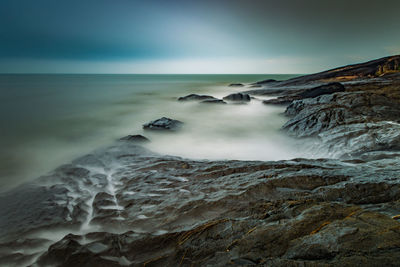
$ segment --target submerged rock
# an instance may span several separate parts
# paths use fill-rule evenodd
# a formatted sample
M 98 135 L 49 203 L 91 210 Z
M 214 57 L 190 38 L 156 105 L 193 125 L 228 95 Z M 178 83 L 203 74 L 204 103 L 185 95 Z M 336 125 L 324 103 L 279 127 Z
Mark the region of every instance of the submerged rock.
M 191 94 L 183 97 L 179 97 L 178 100 L 179 101 L 194 101 L 211 100 L 216 100 L 216 98 L 212 96 L 206 95 Z
M 226 102 L 220 99 L 214 99 L 210 100 L 206 100 L 200 102 L 202 103 L 209 104 L 227 104 Z
M 251 99 L 249 95 L 248 94 L 240 93 L 235 93 L 231 94 L 222 98 L 225 100 L 234 101 L 238 101 L 249 102 Z
M 145 143 L 150 141 L 150 140 L 142 135 L 130 135 L 120 138 L 121 141 L 126 141 L 140 143 Z
M 176 120 L 164 117 L 161 118 L 156 120 L 155 120 L 143 125 L 143 129 L 148 130 L 152 130 L 161 131 L 165 130 L 172 131 L 178 130 L 183 126 L 183 122 Z
M 243 87 L 244 85 L 240 83 L 232 83 L 228 85 L 231 87 Z

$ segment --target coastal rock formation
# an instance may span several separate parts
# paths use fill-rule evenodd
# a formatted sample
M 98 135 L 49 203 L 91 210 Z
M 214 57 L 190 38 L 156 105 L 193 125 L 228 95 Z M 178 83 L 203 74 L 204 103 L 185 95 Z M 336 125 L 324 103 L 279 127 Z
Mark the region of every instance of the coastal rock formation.
M 321 95 L 330 94 L 338 92 L 344 92 L 345 90 L 345 88 L 341 83 L 337 82 L 333 82 L 331 83 L 330 83 L 306 90 L 300 93 L 299 96 L 302 98 L 313 98 Z
M 247 161 L 197 161 L 159 155 L 153 153 L 129 142 L 119 142 L 108 148 L 98 150 L 56 170 L 33 183 L 24 185 L 0 196 L 0 264 L 7 265 L 14 262 L 24 266 L 35 263 L 39 266 L 144 266 L 210 265 L 214 266 L 267 264 L 280 266 L 308 264 L 319 265 L 353 265 L 361 261 L 367 266 L 396 264 L 400 258 L 398 248 L 400 244 L 400 223 L 392 218 L 400 213 L 400 179 L 398 175 L 400 168 L 399 155 L 367 161 L 343 161 L 331 159 L 309 160 L 305 159 L 271 162 Z
M 344 92 L 345 88 L 342 84 L 337 82 L 333 82 L 333 83 L 324 84 L 319 86 L 307 89 L 301 90 L 291 94 L 275 98 L 275 99 L 264 100 L 263 103 L 265 104 L 286 105 L 291 103 L 292 101 L 297 100 L 308 98 L 312 98 L 317 97 L 321 95 L 330 94 L 337 92 Z
M 377 87 L 373 90 L 359 91 L 359 87 L 352 89 L 358 89 L 352 92 L 336 93 L 317 97 L 294 101 L 286 109 L 285 114 L 292 118 L 282 127 L 291 135 L 298 137 L 308 137 L 317 136 L 321 141 L 322 146 L 329 150 L 332 155 L 337 157 L 344 156 L 359 156 L 365 153 L 376 151 L 399 150 L 400 146 L 399 144 L 400 102 L 398 96 L 400 93 L 398 89 L 399 80 L 396 84 L 394 80 L 390 86 L 384 83 L 381 87 Z
M 162 118 L 155 120 L 143 125 L 143 129 L 147 130 L 166 131 L 174 131 L 179 129 L 183 126 L 183 122 L 176 120 L 164 117 L 163 116 Z
M 109 147 L 99 149 L 58 168 L 46 175 L 0 195 L 0 265 L 13 266 L 255 266 L 398 266 L 400 261 L 400 143 L 400 75 L 392 72 L 396 65 L 396 56 L 362 64 L 357 71 L 353 66 L 335 69 L 336 75 L 347 74 L 367 75 L 373 78 L 343 83 L 347 91 L 337 84 L 317 88 L 318 81 L 308 88 L 274 89 L 277 94 L 285 95 L 286 89 L 304 98 L 292 101 L 284 112 L 290 120 L 282 127 L 288 134 L 298 138 L 317 138 L 316 149 L 328 149 L 333 157 L 329 159 L 296 159 L 271 162 L 227 160 L 223 161 L 193 160 L 156 154 L 132 142 L 117 142 Z M 173 129 L 173 119 L 162 118 L 148 124 L 156 128 Z M 380 66 L 386 70 L 384 76 L 373 72 Z M 332 77 L 330 71 L 313 77 Z M 309 75 L 297 79 L 295 83 L 308 80 Z
M 232 101 L 236 101 L 249 102 L 251 99 L 249 95 L 248 94 L 238 93 L 234 93 L 227 96 L 223 97 L 224 100 Z
M 277 82 L 277 80 L 273 79 L 268 79 L 260 81 L 259 81 L 255 83 L 251 84 L 253 85 L 256 85 L 269 84 Z
M 364 63 L 350 65 L 318 73 L 307 75 L 297 77 L 283 81 L 269 82 L 262 81 L 254 84 L 262 85 L 262 88 L 243 92 L 252 95 L 277 96 L 279 100 L 274 100 L 268 104 L 288 104 L 294 100 L 302 99 L 304 97 L 294 97 L 309 89 L 334 82 L 340 82 L 347 88 L 359 85 L 374 86 L 375 84 L 378 86 L 391 81 L 394 77 L 395 81 L 400 73 L 399 62 L 400 64 L 400 55 L 397 55 L 374 60 Z M 278 97 L 284 97 L 281 99 Z
M 213 100 L 217 100 L 216 98 L 212 96 L 206 95 L 191 94 L 183 97 L 179 97 L 178 100 L 179 101 L 196 101 Z

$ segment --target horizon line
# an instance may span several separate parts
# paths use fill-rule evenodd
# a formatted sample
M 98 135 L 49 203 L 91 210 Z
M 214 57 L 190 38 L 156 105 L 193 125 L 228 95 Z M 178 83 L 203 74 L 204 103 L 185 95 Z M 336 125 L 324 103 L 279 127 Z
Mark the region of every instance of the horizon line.
M 46 73 L 36 72 L 30 73 L 32 72 L 0 72 L 0 75 L 307 75 L 303 73 L 74 73 L 64 72 L 66 73 L 58 72 Z

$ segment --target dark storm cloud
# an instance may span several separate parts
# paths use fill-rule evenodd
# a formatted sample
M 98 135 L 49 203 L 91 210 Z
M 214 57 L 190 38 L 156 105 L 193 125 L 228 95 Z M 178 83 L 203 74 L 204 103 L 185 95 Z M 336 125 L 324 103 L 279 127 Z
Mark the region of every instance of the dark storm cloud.
M 197 57 L 219 58 L 226 57 L 270 58 L 285 57 L 323 57 L 327 60 L 342 62 L 345 57 L 351 56 L 363 58 L 383 56 L 400 50 L 399 18 L 400 2 L 392 0 L 370 1 L 350 0 L 346 1 L 300 0 L 261 1 L 251 0 L 184 0 L 149 0 L 145 1 L 129 0 L 88 0 L 84 1 L 30 0 L 1 0 L 0 5 L 0 59 L 52 59 L 91 60 L 162 59 Z

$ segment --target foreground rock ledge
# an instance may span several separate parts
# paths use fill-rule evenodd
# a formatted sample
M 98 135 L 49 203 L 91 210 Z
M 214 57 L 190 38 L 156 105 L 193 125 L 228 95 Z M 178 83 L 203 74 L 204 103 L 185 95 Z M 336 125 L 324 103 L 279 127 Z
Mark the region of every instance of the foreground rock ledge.
M 366 162 L 362 161 L 314 160 L 299 159 L 290 161 L 267 162 L 247 161 L 195 161 L 158 155 L 128 142 L 118 142 L 114 146 L 94 152 L 58 169 L 34 183 L 23 186 L 0 196 L 0 238 L 1 264 L 28 265 L 35 262 L 40 266 L 189 266 L 213 266 L 265 264 L 275 266 L 300 265 L 331 266 L 352 266 L 362 264 L 366 266 L 395 265 L 400 261 L 400 223 L 391 217 L 400 214 L 400 156 Z M 43 238 L 61 230 L 66 230 L 64 235 L 54 239 Z

